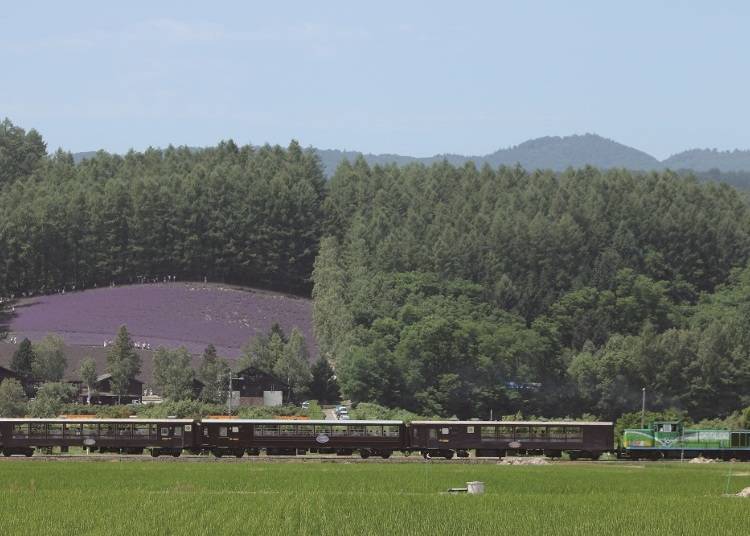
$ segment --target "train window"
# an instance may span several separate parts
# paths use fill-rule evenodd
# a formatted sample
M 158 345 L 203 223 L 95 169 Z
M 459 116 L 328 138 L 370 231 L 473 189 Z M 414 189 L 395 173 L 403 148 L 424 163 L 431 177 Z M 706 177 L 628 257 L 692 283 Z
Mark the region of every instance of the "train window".
M 12 434 L 13 438 L 23 438 L 27 437 L 28 433 L 28 424 L 14 424 Z
M 169 437 L 170 435 L 170 431 L 169 427 L 162 427 L 160 431 L 160 435 L 163 437 Z
M 565 441 L 565 428 L 561 426 L 551 426 L 548 430 L 548 439 L 554 442 Z
M 227 437 L 228 433 L 228 427 L 224 426 L 220 426 L 219 429 L 219 436 L 222 437 Z
M 582 438 L 582 430 L 580 426 L 568 426 L 566 429 L 566 436 L 568 441 L 580 441 Z
M 531 435 L 530 435 L 532 439 L 542 441 L 546 440 L 547 434 L 547 426 L 535 426 L 530 428 Z
M 497 430 L 495 426 L 481 426 L 481 440 L 492 440 L 496 439 L 497 435 Z
M 444 428 L 441 428 L 441 435 L 449 435 L 450 431 L 450 429 L 446 427 L 442 427 Z
M 318 424 L 320 425 L 315 425 L 315 435 L 319 435 L 322 434 L 330 436 L 332 434 L 331 427 L 330 425 L 322 425 Z
M 295 434 L 295 425 L 280 425 L 279 428 L 279 435 L 284 436 L 294 436 Z
M 348 431 L 346 426 L 336 425 L 332 427 L 332 431 L 331 435 L 334 436 L 346 436 Z
M 368 436 L 379 437 L 383 435 L 382 432 L 382 427 L 380 426 L 367 426 L 366 428 L 366 432 Z
M 467 434 L 473 434 L 474 432 L 474 426 L 467 426 L 466 430 Z
M 82 425 L 82 435 L 87 437 L 92 436 L 96 436 L 97 434 L 97 426 L 99 425 L 95 424 L 88 423 Z
M 112 423 L 105 424 L 101 424 L 100 429 L 100 435 L 103 437 L 116 437 L 116 425 Z
M 496 436 L 499 439 L 507 439 L 512 440 L 514 437 L 513 431 L 513 427 L 509 425 L 502 425 L 497 427 Z
M 279 436 L 279 429 L 278 425 L 257 425 L 256 428 L 256 435 L 261 436 L 269 437 L 270 436 Z
M 182 435 L 182 427 L 180 426 L 175 426 L 173 435 L 176 437 L 181 437 Z
M 306 424 L 304 425 L 298 425 L 297 428 L 297 435 L 305 437 L 313 436 L 314 434 L 314 426 L 312 425 Z
M 365 427 L 361 425 L 353 425 L 349 427 L 349 435 L 352 436 L 357 437 L 361 437 L 365 435 Z
M 30 437 L 45 437 L 45 423 L 32 423 L 30 426 Z
M 133 435 L 140 437 L 149 437 L 149 428 L 150 430 L 149 424 L 134 424 L 133 429 Z
M 528 426 L 517 426 L 515 429 L 515 440 L 526 440 L 530 439 L 530 430 Z
M 395 425 L 389 425 L 383 427 L 383 435 L 386 437 L 398 437 L 399 435 L 399 427 Z
M 117 427 L 118 431 L 118 435 L 122 437 L 127 437 L 131 435 L 131 425 L 129 424 L 118 424 Z
M 53 437 L 62 437 L 63 425 L 60 423 L 49 423 L 47 431 L 48 436 Z
M 435 428 L 430 428 L 429 431 L 429 439 L 433 439 L 433 440 L 437 439 L 437 429 Z
M 64 424 L 64 435 L 68 437 L 77 437 L 81 435 L 81 424 Z
M 209 430 L 208 426 L 204 426 L 203 429 L 203 436 L 207 438 L 209 437 Z

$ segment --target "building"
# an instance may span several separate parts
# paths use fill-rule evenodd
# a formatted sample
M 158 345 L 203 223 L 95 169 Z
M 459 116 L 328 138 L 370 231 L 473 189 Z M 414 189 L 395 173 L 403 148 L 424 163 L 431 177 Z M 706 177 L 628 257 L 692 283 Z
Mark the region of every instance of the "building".
M 23 383 L 21 376 L 15 372 L 5 367 L 0 366 L 0 382 L 6 379 L 14 379 L 19 381 Z
M 92 388 L 91 404 L 106 405 L 118 404 L 118 398 L 121 404 L 141 403 L 143 394 L 143 382 L 136 379 L 132 379 L 129 384 L 125 394 L 117 395 L 112 392 L 111 374 L 107 373 L 98 376 Z M 87 397 L 87 390 L 85 385 L 80 381 L 70 382 L 78 387 L 78 393 L 77 397 L 79 402 L 86 403 Z
M 258 406 L 263 405 L 277 405 L 289 403 L 291 399 L 289 386 L 283 381 L 272 374 L 253 367 L 249 367 L 240 371 L 233 377 L 232 384 L 233 399 L 239 395 L 239 405 L 254 405 Z

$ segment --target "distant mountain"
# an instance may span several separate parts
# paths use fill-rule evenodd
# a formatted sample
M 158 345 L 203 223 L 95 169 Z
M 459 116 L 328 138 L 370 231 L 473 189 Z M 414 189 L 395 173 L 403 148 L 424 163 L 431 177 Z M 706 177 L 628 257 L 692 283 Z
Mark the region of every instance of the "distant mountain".
M 750 151 L 746 150 L 723 151 L 704 149 L 693 149 L 673 155 L 663 161 L 663 165 L 671 169 L 688 169 L 702 172 L 716 169 L 725 172 L 731 172 L 750 171 Z
M 444 160 L 459 166 L 471 161 L 480 166 L 488 163 L 491 167 L 520 165 L 526 169 L 546 169 L 562 171 L 569 167 L 575 168 L 590 165 L 603 169 L 620 168 L 645 171 L 666 169 L 683 170 L 699 172 L 711 172 L 719 180 L 719 172 L 750 172 L 750 151 L 722 151 L 703 149 L 695 149 L 682 152 L 660 161 L 647 153 L 595 134 L 586 134 L 561 137 L 542 137 L 526 141 L 518 145 L 498 150 L 488 155 L 469 156 L 453 154 L 440 154 L 423 158 L 393 154 L 374 154 L 332 149 L 314 149 L 321 159 L 326 175 L 331 176 L 339 164 L 344 160 L 354 161 L 361 154 L 370 165 L 395 163 L 399 166 L 417 162 L 428 165 Z M 94 151 L 73 154 L 74 161 L 78 162 L 96 155 Z

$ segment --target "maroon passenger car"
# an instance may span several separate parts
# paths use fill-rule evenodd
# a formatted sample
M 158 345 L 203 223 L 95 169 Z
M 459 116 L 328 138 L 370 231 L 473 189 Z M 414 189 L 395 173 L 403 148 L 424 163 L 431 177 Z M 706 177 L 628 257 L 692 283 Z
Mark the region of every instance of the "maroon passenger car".
M 152 456 L 164 454 L 179 456 L 183 449 L 195 450 L 196 446 L 194 439 L 196 421 L 189 419 L 112 419 L 14 418 L 0 420 L 0 448 L 5 456 L 16 454 L 31 456 L 36 448 L 49 451 L 58 446 L 63 453 L 71 447 L 81 447 L 101 452 L 141 453 L 148 448 Z
M 343 455 L 351 455 L 356 451 L 364 458 L 374 455 L 388 458 L 395 450 L 404 450 L 406 437 L 404 424 L 400 421 L 363 421 L 351 420 L 343 421 L 321 420 L 256 420 L 234 419 L 202 419 L 201 424 L 201 444 L 217 456 L 228 455 L 241 456 L 245 453 L 256 455 L 262 450 L 271 455 L 277 454 L 332 453 Z
M 510 454 L 538 453 L 553 457 L 559 457 L 563 452 L 567 452 L 571 459 L 584 458 L 598 459 L 604 452 L 614 451 L 614 426 L 612 422 L 543 421 L 415 421 L 411 423 L 409 440 L 412 449 L 420 451 L 425 457 L 440 456 L 450 459 L 455 454 L 461 457 L 469 456 L 469 450 L 475 450 L 477 456 L 500 457 Z

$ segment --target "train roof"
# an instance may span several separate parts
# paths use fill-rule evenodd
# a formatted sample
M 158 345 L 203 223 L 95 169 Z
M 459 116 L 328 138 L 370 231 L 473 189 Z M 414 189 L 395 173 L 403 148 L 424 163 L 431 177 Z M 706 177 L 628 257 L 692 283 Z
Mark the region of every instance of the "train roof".
M 173 423 L 190 424 L 196 421 L 193 419 L 157 419 L 151 418 L 147 419 L 125 418 L 35 418 L 0 418 L 0 422 L 21 422 L 60 423 L 135 423 L 150 424 Z
M 401 425 L 404 421 L 392 420 L 318 420 L 296 419 L 201 419 L 201 423 L 216 424 L 224 423 L 241 424 L 278 424 L 283 425 L 306 424 L 329 425 Z
M 545 425 L 554 426 L 612 426 L 614 422 L 570 421 L 462 421 L 451 420 L 447 421 L 412 421 L 411 425 L 482 425 L 486 426 L 499 425 L 534 426 L 541 426 Z

